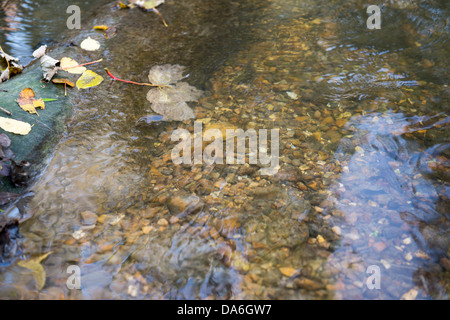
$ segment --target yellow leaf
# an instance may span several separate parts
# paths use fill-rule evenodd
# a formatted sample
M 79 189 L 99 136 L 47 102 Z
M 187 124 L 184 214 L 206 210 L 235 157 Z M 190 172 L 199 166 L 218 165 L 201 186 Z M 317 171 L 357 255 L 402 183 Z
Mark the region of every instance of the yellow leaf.
M 46 274 L 44 269 L 41 264 L 41 260 L 42 261 L 49 256 L 52 252 L 50 252 L 45 254 L 38 257 L 32 258 L 28 260 L 22 260 L 18 262 L 18 265 L 27 269 L 31 270 L 33 273 L 34 278 L 35 278 L 38 285 L 38 290 L 40 290 L 44 287 L 46 279 Z
M 119 1 L 118 5 L 120 9 L 128 9 L 129 7 L 129 5 L 125 4 L 121 1 Z
M 19 97 L 20 98 L 16 101 L 23 110 L 28 112 L 32 114 L 36 114 L 39 116 L 37 112 L 36 113 L 36 108 L 46 109 L 45 108 L 45 104 L 43 100 L 41 99 L 37 100 L 33 91 L 31 88 L 26 88 L 21 91 Z
M 98 85 L 104 80 L 101 76 L 90 70 L 86 70 L 81 76 L 78 80 L 76 84 L 77 88 L 80 89 L 85 89 L 97 86 Z
M 31 130 L 31 125 L 27 123 L 20 121 L 3 117 L 0 117 L 0 128 L 8 132 L 20 135 L 27 135 Z
M 297 270 L 293 268 L 289 267 L 283 267 L 279 268 L 280 272 L 284 275 L 288 277 L 290 277 L 297 273 Z
M 81 74 L 87 70 L 86 68 L 82 66 L 80 67 L 74 67 L 79 65 L 79 63 L 72 59 L 67 57 L 63 57 L 60 62 L 60 67 L 65 71 L 74 74 Z
M 106 25 L 97 25 L 99 26 L 94 26 L 93 29 L 98 30 L 102 30 L 104 31 L 108 29 L 109 27 Z

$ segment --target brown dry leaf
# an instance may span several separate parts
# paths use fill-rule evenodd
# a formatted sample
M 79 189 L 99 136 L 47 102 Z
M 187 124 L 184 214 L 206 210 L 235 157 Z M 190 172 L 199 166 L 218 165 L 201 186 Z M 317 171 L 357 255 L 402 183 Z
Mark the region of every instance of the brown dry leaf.
M 46 82 L 50 82 L 50 81 L 60 68 L 60 61 L 57 60 L 47 55 L 45 55 L 41 57 L 40 62 L 41 68 L 43 72 L 43 77 Z
M 54 79 L 51 81 L 55 84 L 64 84 L 65 90 L 65 96 L 67 96 L 67 85 L 71 87 L 74 87 L 75 85 L 73 82 L 67 79 L 62 79 L 57 78 L 59 79 Z
M 41 264 L 41 262 L 49 256 L 52 252 L 49 252 L 45 254 L 38 257 L 32 258 L 28 260 L 22 260 L 18 262 L 18 265 L 32 271 L 37 283 L 39 292 L 43 287 L 44 287 L 46 279 L 46 273 L 44 269 Z
M 74 67 L 79 65 L 79 63 L 78 62 L 68 57 L 63 57 L 61 60 L 60 67 L 65 71 L 74 74 L 81 74 L 87 70 L 86 68 L 82 66 L 78 67 Z
M 17 100 L 16 101 L 23 110 L 28 112 L 32 114 L 36 114 L 39 116 L 37 112 L 36 113 L 36 108 L 46 109 L 45 108 L 45 104 L 43 100 L 41 99 L 36 99 L 33 90 L 30 88 L 25 88 L 27 89 L 23 89 L 20 93 L 19 99 Z
M 56 84 L 63 84 L 67 85 L 71 87 L 75 87 L 75 84 L 71 81 L 67 79 L 59 78 L 57 79 L 53 79 L 52 82 Z
M 2 117 L 0 117 L 0 128 L 8 132 L 20 135 L 26 135 L 30 132 L 32 127 L 30 124 L 20 121 L 8 118 Z

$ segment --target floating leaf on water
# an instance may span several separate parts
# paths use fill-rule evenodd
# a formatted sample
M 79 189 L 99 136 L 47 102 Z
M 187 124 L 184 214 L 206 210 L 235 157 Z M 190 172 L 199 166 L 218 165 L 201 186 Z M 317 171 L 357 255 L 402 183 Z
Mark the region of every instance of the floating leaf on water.
M 153 9 L 162 4 L 166 1 L 164 0 L 131 0 L 130 2 L 135 5 L 140 7 L 146 10 L 150 10 Z M 120 6 L 120 3 L 119 4 Z
M 179 65 L 175 65 L 165 64 L 167 65 L 156 66 L 152 67 L 149 73 L 148 77 L 150 82 L 154 85 L 162 86 L 166 86 L 170 84 L 174 84 L 179 81 L 185 78 L 183 74 L 185 67 Z
M 40 291 L 44 286 L 46 281 L 46 273 L 44 269 L 41 264 L 41 262 L 49 256 L 52 252 L 50 252 L 45 254 L 38 257 L 33 258 L 26 260 L 22 260 L 18 262 L 18 265 L 24 268 L 31 270 L 36 281 L 38 286 L 38 290 Z
M 81 76 L 78 80 L 76 84 L 77 88 L 80 89 L 85 89 L 97 86 L 103 82 L 103 77 L 90 70 L 86 70 Z
M 8 132 L 20 135 L 27 135 L 31 130 L 31 125 L 27 123 L 20 121 L 12 119 L 1 117 L 0 118 L 0 128 Z
M 87 39 L 83 40 L 81 44 L 80 45 L 81 48 L 87 51 L 95 51 L 99 49 L 100 47 L 100 43 L 96 40 L 89 37 Z
M 87 70 L 85 67 L 81 66 L 78 65 L 80 64 L 76 61 L 68 57 L 64 57 L 61 59 L 61 63 L 60 65 L 63 70 L 72 74 L 81 74 Z
M 110 27 L 106 25 L 101 25 L 97 26 L 93 26 L 95 27 L 92 29 L 98 30 L 102 30 L 105 37 L 108 39 L 112 37 L 117 33 L 117 29 L 114 27 Z
M 43 100 L 41 99 L 36 99 L 33 90 L 30 88 L 25 88 L 27 89 L 23 89 L 20 93 L 19 99 L 17 100 L 16 101 L 23 110 L 28 112 L 32 114 L 38 114 L 35 109 L 38 108 L 45 109 L 45 104 Z
M 186 103 L 181 101 L 182 102 L 164 103 L 156 103 L 152 104 L 152 110 L 158 113 L 163 115 L 165 118 L 176 121 L 183 121 L 195 118 L 195 115 L 193 111 Z
M 160 87 L 152 89 L 147 93 L 147 100 L 152 103 L 152 109 L 153 111 L 162 115 L 168 120 L 182 121 L 195 118 L 193 110 L 188 106 L 186 102 L 197 101 L 203 93 L 199 90 L 185 82 L 177 82 L 185 78 L 183 75 L 184 67 L 179 65 L 167 65 L 156 66 L 151 69 L 149 73 L 149 79 L 152 84 L 160 86 Z

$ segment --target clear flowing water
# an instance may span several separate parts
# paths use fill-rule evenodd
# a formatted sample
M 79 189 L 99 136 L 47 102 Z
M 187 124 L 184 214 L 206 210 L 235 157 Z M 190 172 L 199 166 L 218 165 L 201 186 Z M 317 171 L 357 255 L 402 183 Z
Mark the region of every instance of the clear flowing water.
M 448 64 L 448 10 L 445 1 L 384 1 L 381 30 L 366 29 L 366 4 L 360 1 L 246 1 L 231 4 L 220 1 L 167 1 L 160 10 L 170 25 L 166 30 L 156 15 L 138 10 L 111 10 L 107 2 L 95 2 L 101 9 L 88 14 L 80 34 L 98 37 L 104 49 L 90 55 L 73 48 L 72 54 L 87 61 L 103 57 L 107 64 L 92 69 L 99 72 L 106 66 L 120 77 L 143 83 L 151 66 L 166 63 L 185 65 L 189 83 L 205 91 L 202 99 L 191 106 L 207 128 L 280 129 L 280 170 L 275 176 L 261 176 L 256 165 L 175 166 L 171 160 L 171 133 L 178 128 L 193 129 L 193 122 L 165 123 L 148 128 L 135 126 L 137 119 L 151 111 L 145 96 L 148 89 L 120 83 L 104 84 L 87 92 L 74 94 L 75 112 L 61 141 L 46 161 L 46 167 L 31 189 L 36 193 L 26 206 L 34 217 L 21 225 L 21 255 L 0 270 L 0 298 L 111 299 L 118 298 L 175 299 L 326 299 L 400 299 L 447 299 L 449 290 L 449 199 Z M 0 37 L 6 51 L 26 59 L 36 42 L 59 39 L 66 18 L 64 1 L 8 1 L 1 27 L 8 28 Z M 43 262 L 47 282 L 42 290 L 37 290 L 34 273 L 18 265 L 18 261 L 51 252 Z M 81 269 L 81 290 L 67 288 L 67 268 L 73 264 Z M 97 24 L 112 24 L 118 28 L 116 37 L 106 40 L 88 29 Z M 381 289 L 370 289 L 368 267 L 379 269 Z M 82 223 L 87 211 L 97 216 L 96 224 Z M 78 1 L 85 12 L 92 12 L 90 3 Z M 80 35 L 68 32 L 62 40 L 68 42 Z

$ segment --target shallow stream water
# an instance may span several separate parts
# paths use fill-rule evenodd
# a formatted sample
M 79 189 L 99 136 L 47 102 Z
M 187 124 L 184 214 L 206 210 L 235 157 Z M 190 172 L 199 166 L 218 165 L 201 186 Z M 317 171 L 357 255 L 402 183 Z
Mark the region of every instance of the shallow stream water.
M 203 97 L 191 106 L 206 128 L 280 129 L 279 172 L 272 176 L 261 176 L 258 165 L 174 165 L 170 156 L 175 145 L 170 136 L 178 127 L 193 131 L 193 121 L 160 123 L 148 127 L 135 125 L 139 118 L 151 112 L 145 88 L 107 80 L 99 87 L 74 95 L 75 108 L 65 134 L 45 163 L 45 167 L 30 189 L 35 193 L 26 206 L 34 216 L 19 227 L 22 236 L 20 255 L 0 268 L 0 298 L 53 299 L 448 299 L 449 288 L 449 185 L 448 50 L 448 7 L 445 1 L 383 1 L 381 30 L 367 30 L 367 3 L 360 1 L 173 1 L 169 0 L 159 8 L 170 25 L 166 30 L 156 14 L 139 10 L 112 10 L 109 1 L 96 1 L 95 8 L 87 1 L 70 1 L 83 7 L 82 31 L 64 32 L 66 1 L 9 1 L 0 16 L 1 40 L 4 50 L 26 62 L 34 47 L 41 42 L 65 45 L 76 35 L 91 35 L 93 25 L 117 23 L 117 36 L 105 40 L 100 32 L 94 35 L 105 49 L 87 55 L 88 61 L 103 58 L 106 65 L 91 68 L 100 73 L 105 66 L 120 77 L 144 83 L 151 66 L 169 63 L 186 66 L 187 82 L 204 91 Z M 18 265 L 18 260 L 30 258 L 52 252 L 42 263 L 46 274 L 46 285 L 39 292 L 33 272 Z M 81 269 L 81 290 L 67 288 L 67 268 L 73 264 Z M 374 266 L 380 274 L 378 290 L 367 283 Z

